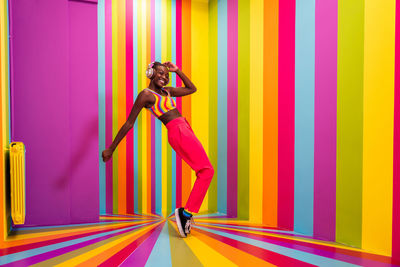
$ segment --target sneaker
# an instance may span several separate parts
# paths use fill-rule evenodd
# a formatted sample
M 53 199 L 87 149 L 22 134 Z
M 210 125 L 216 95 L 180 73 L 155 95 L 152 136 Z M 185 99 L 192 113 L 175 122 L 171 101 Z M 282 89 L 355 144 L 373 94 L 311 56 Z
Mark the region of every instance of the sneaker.
M 179 232 L 182 238 L 183 237 L 187 237 L 187 234 L 190 234 L 191 226 L 193 222 L 193 216 L 187 217 L 183 214 L 184 209 L 182 206 L 181 208 L 177 208 L 175 211 L 176 222 L 178 227 Z

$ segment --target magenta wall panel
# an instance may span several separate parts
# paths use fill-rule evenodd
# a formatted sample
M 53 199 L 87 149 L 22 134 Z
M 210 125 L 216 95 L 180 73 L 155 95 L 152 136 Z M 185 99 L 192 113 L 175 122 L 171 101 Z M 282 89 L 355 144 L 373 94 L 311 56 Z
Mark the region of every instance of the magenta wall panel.
M 11 101 L 12 126 L 12 140 L 24 142 L 27 150 L 26 157 L 26 224 L 36 225 L 64 224 L 98 220 L 98 170 L 97 103 L 97 8 L 96 4 L 71 1 L 44 0 L 40 1 L 20 0 L 10 0 L 10 8 L 12 29 L 10 41 L 12 62 L 11 70 L 14 80 L 11 88 L 13 97 Z M 85 16 L 85 23 L 81 22 Z

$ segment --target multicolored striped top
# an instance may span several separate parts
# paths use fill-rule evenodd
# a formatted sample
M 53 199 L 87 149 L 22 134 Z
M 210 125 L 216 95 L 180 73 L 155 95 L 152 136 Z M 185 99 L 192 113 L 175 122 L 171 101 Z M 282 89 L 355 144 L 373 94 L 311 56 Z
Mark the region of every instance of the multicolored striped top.
M 155 96 L 156 100 L 153 106 L 147 109 L 151 111 L 157 118 L 161 116 L 171 110 L 175 109 L 176 107 L 176 103 L 174 99 L 170 97 L 169 91 L 165 90 L 164 90 L 167 94 L 167 96 L 164 96 L 160 95 L 152 90 L 148 88 L 144 88 L 151 92 Z

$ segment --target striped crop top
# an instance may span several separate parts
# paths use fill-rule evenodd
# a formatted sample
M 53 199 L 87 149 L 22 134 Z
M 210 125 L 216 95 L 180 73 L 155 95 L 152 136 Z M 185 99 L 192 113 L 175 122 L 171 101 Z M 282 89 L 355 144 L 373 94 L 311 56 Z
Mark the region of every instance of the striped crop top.
M 160 95 L 149 88 L 145 88 L 149 91 L 155 96 L 156 100 L 153 106 L 147 109 L 151 111 L 157 118 L 161 116 L 171 110 L 175 109 L 176 107 L 176 103 L 173 98 L 171 98 L 169 93 L 167 90 L 163 90 L 169 95 L 165 96 Z

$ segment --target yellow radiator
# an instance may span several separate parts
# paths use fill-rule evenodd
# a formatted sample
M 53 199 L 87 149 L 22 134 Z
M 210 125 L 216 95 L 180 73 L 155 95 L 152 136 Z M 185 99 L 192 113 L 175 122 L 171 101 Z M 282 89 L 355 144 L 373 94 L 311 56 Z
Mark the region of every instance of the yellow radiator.
M 12 142 L 10 145 L 10 165 L 11 187 L 11 214 L 14 224 L 24 224 L 25 218 L 25 145 L 21 142 Z

